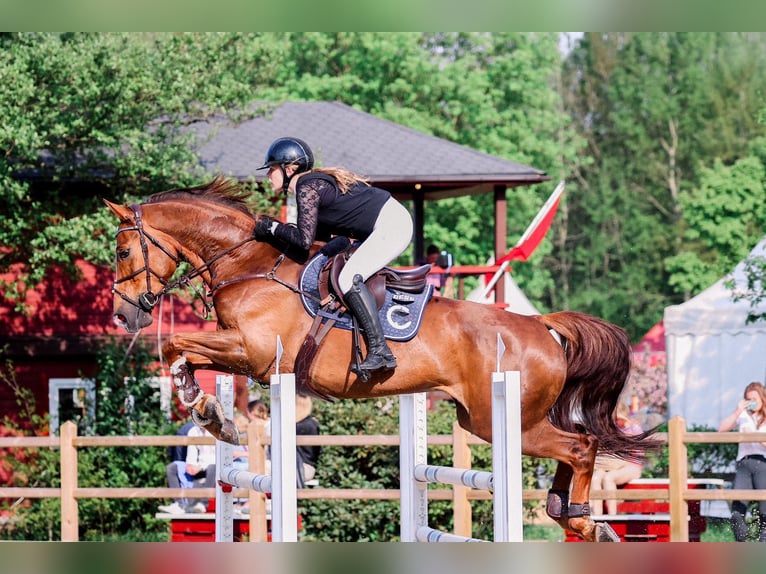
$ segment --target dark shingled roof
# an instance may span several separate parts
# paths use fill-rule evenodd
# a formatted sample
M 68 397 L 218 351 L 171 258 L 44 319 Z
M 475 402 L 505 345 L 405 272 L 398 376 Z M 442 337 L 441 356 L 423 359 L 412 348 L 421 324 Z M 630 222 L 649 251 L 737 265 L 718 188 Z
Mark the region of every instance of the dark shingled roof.
M 368 177 L 372 183 L 388 189 L 401 199 L 431 199 L 492 192 L 495 185 L 515 186 L 539 183 L 550 179 L 543 171 L 477 151 L 403 126 L 355 109 L 339 102 L 316 101 L 261 104 L 267 114 L 236 124 L 220 118 L 197 126 L 198 133 L 202 138 L 198 152 L 203 166 L 210 171 L 244 180 L 251 178 L 265 179 L 265 172 L 254 170 L 263 163 L 268 145 L 278 137 L 294 136 L 305 140 L 314 151 L 317 166 L 338 166 Z

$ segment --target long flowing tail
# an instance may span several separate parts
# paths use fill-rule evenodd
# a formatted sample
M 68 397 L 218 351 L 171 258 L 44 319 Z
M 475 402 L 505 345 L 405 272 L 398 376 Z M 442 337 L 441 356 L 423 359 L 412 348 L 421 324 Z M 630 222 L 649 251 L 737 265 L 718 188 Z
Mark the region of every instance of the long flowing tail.
M 598 438 L 600 451 L 630 460 L 636 459 L 642 451 L 655 450 L 663 444 L 660 440 L 649 438 L 655 428 L 638 435 L 626 435 L 615 423 L 613 413 L 629 376 L 632 352 L 626 332 L 618 326 L 593 316 L 569 311 L 564 311 L 540 316 L 539 321 L 563 336 L 567 363 L 567 376 L 563 390 L 550 412 L 551 423 L 567 432 L 584 432 Z

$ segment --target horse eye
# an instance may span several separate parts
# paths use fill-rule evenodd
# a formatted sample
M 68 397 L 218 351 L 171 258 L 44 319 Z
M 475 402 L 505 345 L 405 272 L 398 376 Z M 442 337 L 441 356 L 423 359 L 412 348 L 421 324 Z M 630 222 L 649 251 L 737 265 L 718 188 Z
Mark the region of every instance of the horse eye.
M 123 260 L 127 259 L 130 255 L 130 249 L 119 249 L 117 252 L 118 259 Z

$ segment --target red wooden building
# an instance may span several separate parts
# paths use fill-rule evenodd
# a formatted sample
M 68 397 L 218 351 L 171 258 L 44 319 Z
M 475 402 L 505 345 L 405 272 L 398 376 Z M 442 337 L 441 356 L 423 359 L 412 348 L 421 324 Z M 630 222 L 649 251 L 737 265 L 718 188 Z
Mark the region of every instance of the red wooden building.
M 96 361 L 95 347 L 99 339 L 109 335 L 133 338 L 112 323 L 112 293 L 113 271 L 108 268 L 100 268 L 83 261 L 76 262 L 81 276 L 75 279 L 61 269 L 51 271 L 44 282 L 33 289 L 26 290 L 22 311 L 15 310 L 13 302 L 0 297 L 0 348 L 5 350 L 3 357 L 10 360 L 16 384 L 33 392 L 38 411 L 46 412 L 52 402 L 58 404 L 58 397 L 51 396 L 52 382 L 64 393 L 75 390 L 78 381 L 95 375 Z M 189 303 L 173 295 L 165 297 L 154 313 L 155 322 L 139 335 L 157 349 L 158 363 L 160 359 L 159 346 L 171 333 L 207 330 L 215 330 L 215 322 L 204 320 L 195 314 Z M 0 384 L 0 416 L 14 412 L 17 408 L 13 391 L 8 384 Z M 215 392 L 215 372 L 198 372 L 198 378 L 205 391 Z M 3 275 L 2 279 L 13 282 L 18 280 L 19 272 L 18 267 L 15 273 Z M 164 375 L 169 375 L 167 365 L 162 365 Z

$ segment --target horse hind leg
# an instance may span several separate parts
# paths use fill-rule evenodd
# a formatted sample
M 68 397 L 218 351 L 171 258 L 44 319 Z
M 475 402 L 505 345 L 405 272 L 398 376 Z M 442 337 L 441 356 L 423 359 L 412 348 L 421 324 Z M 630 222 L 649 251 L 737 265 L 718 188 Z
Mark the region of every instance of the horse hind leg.
M 554 427 L 546 420 L 523 434 L 522 439 L 525 454 L 542 458 L 552 458 L 559 462 L 546 502 L 546 513 L 564 529 L 568 529 L 586 541 L 620 541 L 607 524 L 596 523 L 590 518 L 589 498 L 592 473 L 598 443 L 596 438 L 588 435 L 564 432 Z

